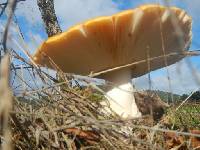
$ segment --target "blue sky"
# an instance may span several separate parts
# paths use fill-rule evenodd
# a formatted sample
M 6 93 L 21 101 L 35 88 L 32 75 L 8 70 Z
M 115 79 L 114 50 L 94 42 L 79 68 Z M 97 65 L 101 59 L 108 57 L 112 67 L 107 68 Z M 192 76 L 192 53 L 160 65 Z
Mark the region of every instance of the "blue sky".
M 127 9 L 131 9 L 145 3 L 165 3 L 160 0 L 61 0 L 55 0 L 55 10 L 61 26 L 64 31 L 75 24 L 79 23 L 91 18 L 98 16 L 106 15 L 110 15 L 123 10 Z M 171 81 L 172 89 L 169 89 L 169 83 L 167 79 L 166 68 L 151 73 L 152 85 L 154 89 L 158 89 L 172 92 L 181 94 L 186 92 L 190 92 L 196 89 L 199 85 L 191 72 L 191 66 L 188 66 L 184 59 L 179 63 L 168 67 L 168 69 Z M 33 53 L 40 43 L 47 38 L 42 22 L 41 18 L 40 13 L 37 7 L 37 0 L 26 0 L 25 2 L 21 2 L 18 6 L 16 12 L 17 19 L 20 27 L 25 37 L 26 44 L 28 45 L 30 53 Z M 200 9 L 198 8 L 200 5 L 200 0 L 192 0 L 168 0 L 170 5 L 179 7 L 184 9 L 192 16 L 193 20 L 193 39 L 190 50 L 196 49 L 200 49 L 200 41 L 199 43 L 200 35 Z M 139 78 L 132 80 L 138 89 L 144 89 L 148 88 L 148 79 L 146 75 Z M 193 68 L 195 68 L 195 73 L 200 76 L 200 57 L 191 57 L 190 60 L 192 64 Z M 13 36 L 17 39 L 17 35 Z

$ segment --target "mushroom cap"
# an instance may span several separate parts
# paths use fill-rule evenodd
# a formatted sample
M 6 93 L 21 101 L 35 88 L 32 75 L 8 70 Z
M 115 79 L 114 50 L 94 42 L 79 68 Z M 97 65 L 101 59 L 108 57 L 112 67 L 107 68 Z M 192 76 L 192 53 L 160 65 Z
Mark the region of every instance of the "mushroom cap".
M 52 68 L 49 58 L 50 57 L 59 68 L 64 72 L 73 73 L 83 75 L 88 75 L 92 72 L 94 73 L 135 62 L 165 55 L 175 52 L 183 52 L 187 50 L 191 42 L 191 38 L 192 34 L 191 29 L 192 19 L 184 10 L 174 7 L 167 7 L 159 5 L 144 5 L 132 10 L 127 10 L 111 16 L 99 17 L 74 26 L 67 31 L 49 38 L 40 46 L 34 55 L 34 59 L 35 63 Z M 164 58 L 155 59 L 132 66 L 128 67 L 133 70 L 132 76 L 137 77 L 145 74 L 150 71 L 158 69 L 177 62 L 184 57 L 177 55 Z

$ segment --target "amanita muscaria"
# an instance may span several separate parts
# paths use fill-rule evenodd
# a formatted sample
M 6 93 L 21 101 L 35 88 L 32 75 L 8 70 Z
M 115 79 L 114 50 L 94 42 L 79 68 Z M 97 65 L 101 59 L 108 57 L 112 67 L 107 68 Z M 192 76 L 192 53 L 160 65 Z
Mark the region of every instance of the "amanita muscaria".
M 135 102 L 134 95 L 134 89 L 131 83 L 131 79 L 145 74 L 149 72 L 175 63 L 185 57 L 185 55 L 169 55 L 172 53 L 189 53 L 187 50 L 191 42 L 192 33 L 191 30 L 192 19 L 184 10 L 174 7 L 169 7 L 158 5 L 143 5 L 132 10 L 128 10 L 109 16 L 95 18 L 72 27 L 67 31 L 47 39 L 38 49 L 34 55 L 34 59 L 35 63 L 52 68 L 47 58 L 43 54 L 48 55 L 60 69 L 64 72 L 72 73 L 82 75 L 89 75 L 91 72 L 96 73 L 105 70 L 118 67 L 119 68 L 99 75 L 99 77 L 114 83 L 116 86 L 107 91 L 107 96 L 110 103 L 110 106 L 113 111 L 125 118 L 140 117 L 141 115 Z M 141 62 L 134 65 L 128 65 L 124 67 L 119 67 L 135 62 Z

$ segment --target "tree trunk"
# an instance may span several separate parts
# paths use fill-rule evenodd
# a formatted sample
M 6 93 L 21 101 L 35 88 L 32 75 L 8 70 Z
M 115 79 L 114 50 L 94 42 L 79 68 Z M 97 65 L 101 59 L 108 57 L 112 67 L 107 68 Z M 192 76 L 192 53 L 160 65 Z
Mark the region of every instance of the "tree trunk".
M 57 20 L 56 14 L 55 13 L 54 4 L 54 0 L 37 0 L 37 4 L 41 13 L 42 18 L 45 26 L 46 32 L 48 35 L 48 37 L 50 37 L 57 34 L 62 32 Z

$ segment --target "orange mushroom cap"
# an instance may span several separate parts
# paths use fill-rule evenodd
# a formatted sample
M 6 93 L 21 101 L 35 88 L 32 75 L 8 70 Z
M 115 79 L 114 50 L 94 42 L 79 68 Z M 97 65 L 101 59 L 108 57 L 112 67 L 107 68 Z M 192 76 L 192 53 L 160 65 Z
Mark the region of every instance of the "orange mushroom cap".
M 144 5 L 132 10 L 127 10 L 111 16 L 101 17 L 96 18 L 77 25 L 71 28 L 67 31 L 47 39 L 38 49 L 34 55 L 34 61 L 38 64 L 52 68 L 48 58 L 45 55 L 49 56 L 60 69 L 65 72 L 83 75 L 89 75 L 92 71 L 93 73 L 112 68 L 125 65 L 129 63 L 137 62 L 149 58 L 157 57 L 175 52 L 183 52 L 187 50 L 191 42 L 191 38 L 192 34 L 191 29 L 192 19 L 184 10 L 174 7 L 167 7 L 159 5 Z M 132 70 L 132 76 L 137 77 L 147 73 L 147 72 L 161 68 L 175 63 L 185 57 L 177 55 L 175 56 L 166 57 L 166 59 L 161 58 L 149 61 L 149 66 L 147 61 L 130 67 Z

